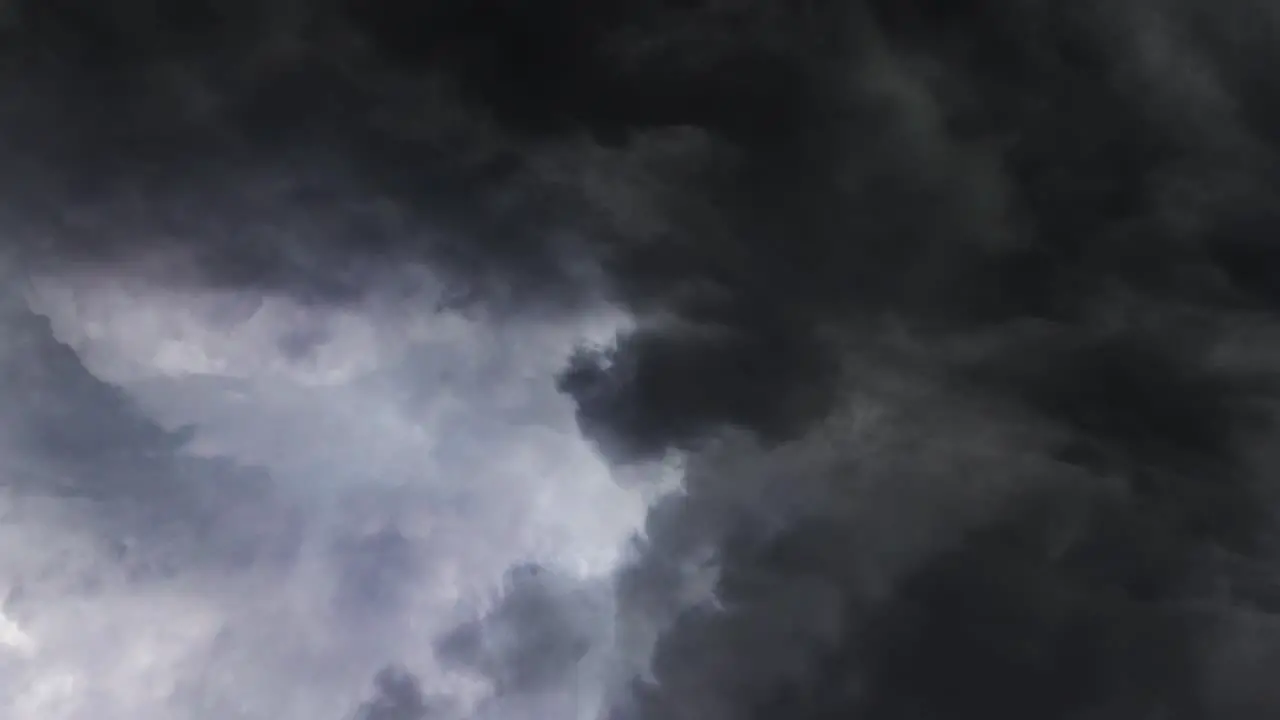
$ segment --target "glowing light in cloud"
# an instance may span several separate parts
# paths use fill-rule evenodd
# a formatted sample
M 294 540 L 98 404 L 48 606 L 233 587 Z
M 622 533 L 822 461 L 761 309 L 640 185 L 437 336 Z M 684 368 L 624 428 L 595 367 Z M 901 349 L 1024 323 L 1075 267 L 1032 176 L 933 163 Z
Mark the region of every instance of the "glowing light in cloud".
M 623 558 L 625 544 L 641 525 L 651 497 L 622 485 L 577 430 L 571 403 L 555 389 L 554 376 L 577 344 L 607 342 L 628 320 L 610 309 L 577 317 L 510 320 L 439 313 L 421 298 L 391 304 L 377 298 L 346 308 L 314 308 L 280 297 L 245 297 L 234 293 L 162 291 L 100 276 L 35 280 L 31 300 L 97 376 L 116 383 L 162 425 L 193 427 L 190 450 L 270 470 L 269 492 L 248 511 L 215 511 L 213 531 L 250 545 L 247 563 L 202 562 L 199 542 L 189 557 L 122 537 L 113 545 L 76 518 L 93 510 L 58 501 L 16 509 L 7 528 L 0 577 L 20 584 L 13 613 L 0 619 L 0 651 L 17 670 L 3 680 L 13 720 L 113 720 L 340 717 L 339 708 L 355 708 L 379 667 L 403 663 L 457 712 L 514 718 L 538 705 L 600 696 L 607 671 L 586 669 L 560 701 L 525 699 L 518 706 L 487 701 L 487 680 L 437 663 L 432 644 L 449 629 L 486 613 L 509 567 L 537 562 L 590 585 L 603 608 L 588 630 L 600 647 L 583 662 L 609 663 L 609 575 Z M 264 553 L 277 545 L 293 548 L 274 560 Z M 168 568 L 138 574 L 133 565 Z M 16 553 L 34 546 L 45 554 Z

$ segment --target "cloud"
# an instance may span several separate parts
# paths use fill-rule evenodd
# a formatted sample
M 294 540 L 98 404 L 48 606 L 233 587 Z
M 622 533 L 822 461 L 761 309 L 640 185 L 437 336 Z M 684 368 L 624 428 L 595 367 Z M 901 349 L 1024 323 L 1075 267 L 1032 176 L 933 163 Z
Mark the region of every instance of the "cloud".
M 232 711 L 251 717 L 345 717 L 353 713 L 435 712 L 457 718 L 492 694 L 486 679 L 439 666 L 432 645 L 485 600 L 511 564 L 534 561 L 584 579 L 607 573 L 646 507 L 642 494 L 621 489 L 573 428 L 572 406 L 554 390 L 553 374 L 578 338 L 597 331 L 571 320 L 507 329 L 483 320 L 431 322 L 408 344 L 397 338 L 372 348 L 373 368 L 341 382 L 314 383 L 314 366 L 288 357 L 272 342 L 269 322 L 251 333 L 208 332 L 207 295 L 168 292 L 159 307 L 151 294 L 100 277 L 90 298 L 114 298 L 123 312 L 97 304 L 93 322 L 69 312 L 58 292 L 43 297 L 56 322 L 35 313 L 16 295 L 5 317 L 4 530 L 0 540 L 4 622 L 5 709 L 17 718 L 154 717 L 201 718 Z M 205 358 L 221 351 L 227 360 L 216 366 L 164 367 L 135 338 L 174 341 L 169 331 L 137 320 L 168 312 L 186 319 L 184 351 Z M 404 666 L 431 700 L 418 707 L 401 679 L 376 674 L 390 662 Z M 366 306 L 347 325 L 394 323 Z M 376 675 L 379 696 L 370 700 L 363 688 Z M 90 372 L 91 367 L 118 381 L 111 385 Z M 352 342 L 338 332 L 330 342 Z
M 571 678 L 590 649 L 600 618 L 589 594 L 552 572 L 536 566 L 514 568 L 508 574 L 505 592 L 495 608 L 484 617 L 458 627 L 440 640 L 436 651 L 445 661 L 479 672 L 492 680 L 499 694 L 532 692 L 563 684 Z
M 923 6 L 880 20 L 867 55 L 843 55 L 845 85 L 820 90 L 835 124 L 816 112 L 794 137 L 780 132 L 765 149 L 739 142 L 740 164 L 726 167 L 728 182 L 702 187 L 723 200 L 700 227 L 730 227 L 729 241 L 663 245 L 653 256 L 661 267 L 613 265 L 622 278 L 655 280 L 641 296 L 652 302 L 658 288 L 711 287 L 688 302 L 672 291 L 663 307 L 680 320 L 643 328 L 617 349 L 570 367 L 563 385 L 577 399 L 584 429 L 622 459 L 680 448 L 694 452 L 683 494 L 655 509 L 622 606 L 641 646 L 656 641 L 652 674 L 627 705 L 644 717 L 870 716 L 1119 717 L 1166 712 L 1209 717 L 1232 704 L 1206 685 L 1224 619 L 1257 606 L 1244 588 L 1213 594 L 1214 583 L 1232 585 L 1209 556 L 1272 557 L 1270 463 L 1257 455 L 1272 433 L 1271 372 L 1224 364 L 1223 346 L 1239 322 L 1272 324 L 1274 310 L 1243 267 L 1264 268 L 1267 260 L 1223 261 L 1238 241 L 1254 246 L 1261 224 L 1212 229 L 1242 208 L 1198 206 L 1196 217 L 1170 212 L 1167 193 L 1216 176 L 1231 161 L 1213 141 L 1161 116 L 1144 93 L 1166 79 L 1130 76 L 1122 65 L 1124 17 L 1035 5 L 1000 12 L 980 5 L 950 12 L 949 22 L 985 39 L 980 52 Z M 875 445 L 846 418 L 870 398 L 878 408 Z M 1257 143 L 1242 126 L 1225 122 L 1214 130 Z M 722 440 L 726 429 L 746 432 L 760 447 Z M 1234 181 L 1247 187 L 1257 177 L 1240 168 Z
M 74 3 L 16 5 L 24 32 L 0 77 L 8 186 L 4 228 L 19 268 L 44 284 L 55 327 L 97 371 L 113 368 L 151 412 L 194 431 L 176 434 L 114 414 L 85 421 L 134 434 L 112 443 L 237 452 L 274 472 L 273 489 L 324 477 L 328 501 L 299 510 L 321 540 L 300 549 L 285 596 L 308 613 L 241 609 L 239 634 L 270 639 L 225 650 L 228 666 L 301 667 L 336 686 L 414 654 L 412 675 L 382 676 L 380 694 L 416 711 L 438 684 L 496 684 L 499 696 L 469 704 L 479 718 L 598 709 L 636 718 L 864 717 L 1263 717 L 1271 702 L 1258 669 L 1269 658 L 1274 518 L 1275 299 L 1269 234 L 1274 216 L 1273 13 L 1235 1 L 1210 15 L 1176 0 L 1113 4 L 874 2 L 609 4 L 391 2 L 96 8 Z M 562 566 L 509 582 L 492 608 L 461 607 L 535 548 L 559 550 Z M 91 433 L 54 420 L 20 426 L 11 442 L 68 454 Z M 262 713 L 359 703 L 313 687 L 293 693 L 258 687 Z M 660 461 L 680 470 L 679 491 L 635 481 L 623 490 L 594 480 L 647 474 Z M 237 505 L 238 530 L 289 512 L 277 501 Z M 588 668 L 591 703 L 565 688 L 569 665 Z M 411 492 L 371 480 L 431 476 Z M 148 473 L 123 473 L 147 497 Z M 10 391 L 57 394 L 35 380 Z
M 356 716 L 360 720 L 425 720 L 433 716 L 434 712 L 429 700 L 425 698 L 417 678 L 398 668 L 386 668 L 378 672 L 374 679 L 375 697 L 362 705 Z

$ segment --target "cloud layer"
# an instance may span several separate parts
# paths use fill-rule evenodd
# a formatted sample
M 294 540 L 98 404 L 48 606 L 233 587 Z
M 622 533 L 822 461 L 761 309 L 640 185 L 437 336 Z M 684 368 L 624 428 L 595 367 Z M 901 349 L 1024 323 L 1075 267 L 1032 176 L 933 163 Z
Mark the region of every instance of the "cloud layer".
M 93 499 L 93 522 L 146 529 L 140 547 L 170 547 L 167 528 L 227 557 L 182 556 L 182 598 L 145 584 L 85 607 L 173 607 L 175 634 L 243 617 L 244 641 L 156 639 L 264 669 L 251 680 L 184 673 L 193 689 L 155 690 L 154 700 L 254 693 L 242 715 L 352 711 L 365 718 L 1024 718 L 1267 718 L 1278 706 L 1265 671 L 1278 649 L 1275 536 L 1276 249 L 1275 12 L 1243 0 L 1207 12 L 1180 0 L 806 3 L 336 2 L 113 4 L 13 2 L 0 77 L 5 249 L 50 328 L 17 311 L 13 338 L 59 336 L 72 345 L 42 363 L 8 340 L 13 367 L 56 372 L 56 383 L 24 375 L 5 389 L 44 421 L 6 421 L 13 487 Z M 238 456 L 269 471 L 231 487 L 171 478 L 247 474 L 212 455 Z M 61 536 L 77 503 L 57 500 L 32 530 Z M 6 610 L 14 648 L 35 641 L 31 623 Z M 283 689 L 273 672 L 302 667 L 316 682 Z M 238 711 L 176 699 L 192 719 Z M 233 548 L 277 553 L 228 570 Z M 95 568 L 105 540 L 84 535 Z M 115 471 L 110 499 L 93 495 Z

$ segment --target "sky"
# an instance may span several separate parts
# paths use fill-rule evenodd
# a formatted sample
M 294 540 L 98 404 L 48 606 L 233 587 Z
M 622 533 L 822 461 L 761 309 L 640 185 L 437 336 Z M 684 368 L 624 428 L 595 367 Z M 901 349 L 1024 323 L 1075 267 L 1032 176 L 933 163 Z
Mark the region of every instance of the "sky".
M 1280 363 L 1280 195 L 1278 12 L 1252 0 L 1222 0 L 1211 11 L 1187 0 L 854 1 L 180 0 L 6 0 L 0 10 L 0 715 L 17 720 L 962 720 L 1260 720 L 1280 713 L 1280 538 L 1276 406 Z
M 77 430 L 84 485 L 105 485 L 93 457 L 127 449 L 130 441 L 100 437 L 101 427 L 131 413 L 160 437 L 174 433 L 193 468 L 164 468 L 156 482 L 204 484 L 196 498 L 136 497 L 140 515 L 98 527 L 92 516 L 115 503 L 110 497 L 83 502 L 20 489 L 6 495 L 6 605 L 4 649 L 17 671 L 6 675 L 3 695 L 14 718 L 163 717 L 349 717 L 383 670 L 410 667 L 461 712 L 474 712 L 487 693 L 480 659 L 441 666 L 432 644 L 501 603 L 513 568 L 534 564 L 568 584 L 574 630 L 609 652 L 610 579 L 653 498 L 675 479 L 659 462 L 637 472 L 655 485 L 624 487 L 576 428 L 571 401 L 556 390 L 555 374 L 577 345 L 605 343 L 623 324 L 615 312 L 512 323 L 438 316 L 422 296 L 389 307 L 373 300 L 339 310 L 303 307 L 283 297 L 246 300 L 236 292 L 161 292 L 99 274 L 29 281 L 12 322 L 34 325 L 36 353 L 19 351 L 15 363 L 56 367 L 31 404 L 66 401 L 74 412 L 101 414 Z M 574 717 L 593 690 L 560 685 L 552 699 L 520 700 L 517 708 L 486 708 L 487 717 Z M 117 387 L 116 405 L 79 409 L 93 401 L 69 389 L 73 382 Z M 12 451 L 51 476 L 62 449 L 36 456 L 27 440 Z M 315 339 L 300 353 L 291 344 L 302 323 Z M 30 421 L 20 409 L 5 419 L 14 436 Z M 126 462 L 119 472 L 147 472 Z M 551 710 L 522 709 L 534 701 Z

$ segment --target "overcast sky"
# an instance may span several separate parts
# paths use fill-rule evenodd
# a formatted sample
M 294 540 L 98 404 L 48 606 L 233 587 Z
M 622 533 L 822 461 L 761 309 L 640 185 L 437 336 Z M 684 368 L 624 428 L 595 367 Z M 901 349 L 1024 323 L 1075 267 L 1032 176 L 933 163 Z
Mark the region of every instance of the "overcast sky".
M 1275 419 L 1280 378 L 1280 135 L 1280 12 L 1251 0 L 968 1 L 190 0 L 13 0 L 0 5 L 0 716 L 17 720 L 944 720 L 1270 720 L 1280 711 L 1273 670 L 1280 665 L 1280 446 Z
M 535 562 L 589 587 L 595 604 L 611 605 L 609 578 L 643 520 L 648 497 L 644 485 L 623 486 L 576 428 L 571 401 L 556 390 L 554 376 L 577 344 L 609 342 L 626 318 L 607 310 L 519 323 L 432 314 L 430 300 L 420 296 L 391 307 L 372 302 L 338 311 L 231 291 L 194 293 L 152 291 L 107 274 L 73 278 L 40 278 L 29 290 L 31 305 L 47 315 L 58 340 L 74 348 L 90 373 L 121 388 L 147 415 L 168 428 L 192 426 L 189 450 L 269 470 L 271 503 L 247 517 L 215 514 L 211 522 L 264 524 L 225 531 L 260 533 L 262 542 L 296 544 L 286 565 L 174 569 L 153 580 L 133 581 L 78 515 L 93 507 L 12 498 L 6 512 L 4 570 L 12 592 L 41 596 L 38 612 L 14 613 L 5 620 L 6 662 L 16 669 L 3 680 L 15 720 L 94 717 L 318 717 L 365 700 L 374 674 L 385 665 L 405 664 L 433 692 L 463 706 L 483 696 L 483 677 L 464 668 L 441 668 L 432 655 L 435 638 L 484 611 L 501 594 L 508 567 Z M 494 709 L 486 717 L 533 717 L 599 702 L 599 670 L 589 670 L 582 685 L 556 687 L 555 710 Z M 611 619 L 603 608 L 579 623 L 606 654 Z M 290 347 L 293 334 L 311 332 L 304 348 Z

